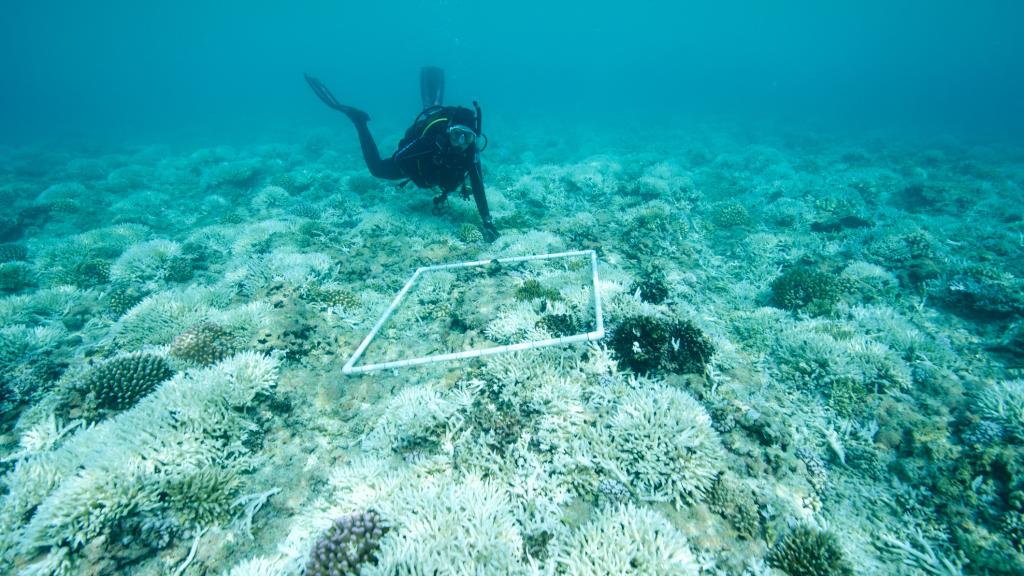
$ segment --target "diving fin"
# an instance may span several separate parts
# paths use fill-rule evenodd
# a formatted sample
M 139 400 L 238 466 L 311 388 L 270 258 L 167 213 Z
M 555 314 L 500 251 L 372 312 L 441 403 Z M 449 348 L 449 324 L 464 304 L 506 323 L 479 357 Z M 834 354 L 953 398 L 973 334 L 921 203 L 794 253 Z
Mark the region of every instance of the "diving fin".
M 340 104 L 329 90 L 320 80 L 307 74 L 303 75 L 311 88 L 321 101 L 329 107 L 345 114 L 353 123 L 367 123 L 370 119 L 369 115 L 363 111 L 353 107 Z
M 422 68 L 420 76 L 421 98 L 424 109 L 443 105 L 444 93 L 444 70 L 438 67 L 428 66 Z

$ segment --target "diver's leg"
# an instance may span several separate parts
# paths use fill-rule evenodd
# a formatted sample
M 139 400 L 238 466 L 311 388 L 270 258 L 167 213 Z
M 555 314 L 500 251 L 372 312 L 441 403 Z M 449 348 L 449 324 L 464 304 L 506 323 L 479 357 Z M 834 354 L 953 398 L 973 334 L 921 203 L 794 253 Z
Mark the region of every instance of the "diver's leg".
M 378 148 L 369 130 L 366 122 L 353 120 L 353 124 L 357 131 L 364 159 L 369 170 L 372 175 L 379 178 L 393 180 L 403 178 L 403 174 L 393 159 L 394 158 L 381 159 Z
M 424 109 L 434 106 L 438 106 L 443 105 L 444 91 L 444 73 L 442 68 L 432 66 L 422 67 L 420 76 L 421 98 Z
M 326 105 L 345 114 L 352 122 L 358 133 L 360 144 L 367 167 L 373 176 L 386 179 L 397 179 L 402 178 L 402 173 L 392 158 L 382 160 L 375 142 L 368 128 L 367 123 L 370 119 L 368 114 L 353 107 L 340 104 L 326 86 L 319 80 L 306 74 L 305 79 L 313 91 Z

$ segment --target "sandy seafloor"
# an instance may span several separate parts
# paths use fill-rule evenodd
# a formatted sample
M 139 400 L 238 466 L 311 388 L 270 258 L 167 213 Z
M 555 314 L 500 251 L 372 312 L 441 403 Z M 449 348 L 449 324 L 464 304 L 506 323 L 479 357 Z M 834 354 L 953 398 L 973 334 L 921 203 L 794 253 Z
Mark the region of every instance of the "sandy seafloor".
M 315 541 L 339 517 L 375 510 L 386 526 L 359 574 L 1024 574 L 1024 150 L 971 146 L 952 140 L 844 139 L 811 133 L 757 134 L 711 127 L 683 134 L 519 133 L 496 138 L 484 157 L 488 196 L 502 238 L 484 243 L 473 203 L 454 196 L 441 214 L 432 214 L 432 193 L 369 178 L 353 145 L 317 133 L 291 144 L 193 149 L 6 149 L 0 156 L 0 373 L 2 377 L 0 572 L 18 574 L 314 574 L 305 568 Z M 418 265 L 572 250 L 597 250 L 608 336 L 600 342 L 347 377 L 341 366 Z M 421 282 L 366 357 L 372 362 L 590 331 L 594 314 L 586 260 L 432 275 Z

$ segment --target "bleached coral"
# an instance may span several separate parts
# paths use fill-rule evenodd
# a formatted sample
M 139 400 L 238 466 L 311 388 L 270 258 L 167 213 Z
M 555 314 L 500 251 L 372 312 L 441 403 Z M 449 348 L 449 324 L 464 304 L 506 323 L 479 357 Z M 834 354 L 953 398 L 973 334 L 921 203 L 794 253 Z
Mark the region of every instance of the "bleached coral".
M 247 254 L 252 252 L 254 247 L 259 245 L 267 241 L 274 236 L 286 233 L 292 230 L 293 226 L 285 221 L 270 219 L 250 223 L 245 226 L 238 229 L 232 245 L 232 251 L 236 254 Z
M 525 567 L 522 556 L 523 541 L 515 520 L 509 496 L 505 490 L 496 483 L 471 476 L 463 479 L 440 475 L 426 478 L 416 484 L 394 493 L 391 498 L 379 502 L 377 508 L 383 517 L 393 528 L 381 541 L 378 565 L 363 567 L 365 576 L 386 576 L 397 574 L 412 576 L 429 576 L 442 573 L 454 576 L 487 574 L 524 575 Z
M 173 241 L 157 239 L 134 245 L 124 251 L 110 267 L 110 276 L 113 281 L 134 282 L 142 282 L 162 279 L 172 258 L 179 255 L 181 251 L 180 245 Z
M 61 182 L 50 186 L 45 189 L 36 196 L 35 201 L 38 204 L 50 204 L 55 202 L 80 200 L 91 196 L 91 192 L 82 184 L 78 182 Z
M 865 298 L 871 300 L 891 295 L 895 292 L 899 285 L 898 279 L 891 273 L 877 265 L 861 261 L 850 262 L 842 271 L 840 277 L 850 288 L 858 292 Z
M 19 439 L 20 451 L 14 457 L 20 457 L 48 451 L 54 448 L 61 439 L 69 432 L 79 425 L 79 423 L 73 423 L 63 427 L 59 427 L 55 416 L 52 413 L 30 427 Z
M 260 191 L 253 195 L 250 201 L 250 206 L 257 211 L 262 212 L 272 208 L 279 208 L 287 204 L 290 199 L 288 191 L 281 187 L 272 185 L 262 188 Z
M 597 517 L 574 533 L 566 542 L 561 543 L 556 562 L 560 573 L 569 576 L 667 576 L 696 575 L 700 573 L 698 563 L 690 549 L 686 537 L 667 520 L 655 511 L 627 504 L 602 510 Z
M 536 338 L 551 337 L 535 326 L 541 317 L 534 309 L 533 305 L 528 302 L 515 302 L 502 306 L 499 310 L 495 319 L 488 323 L 484 330 L 484 334 L 493 341 L 503 344 L 510 344 Z
M 252 403 L 256 395 L 269 392 L 276 384 L 278 359 L 245 351 L 208 368 L 178 374 L 130 409 L 103 422 L 79 431 L 51 452 L 42 453 L 18 462 L 14 470 L 2 479 L 9 489 L 0 502 L 0 556 L 9 558 L 13 551 L 29 552 L 42 547 L 78 547 L 103 534 L 128 517 L 161 507 L 161 475 L 213 466 L 229 468 L 245 449 L 239 444 L 242 433 L 253 426 L 242 409 Z
M 129 223 L 115 225 L 92 229 L 71 238 L 70 244 L 93 254 L 104 257 L 116 257 L 130 246 L 142 242 L 150 232 L 149 227 L 139 224 Z
M 122 348 L 133 349 L 144 344 L 167 344 L 188 328 L 209 319 L 213 310 L 204 303 L 191 299 L 184 298 L 177 292 L 162 292 L 146 298 L 126 312 L 114 325 L 111 332 L 113 338 Z
M 961 576 L 963 572 L 963 562 L 956 558 L 950 559 L 935 551 L 919 528 L 910 531 L 905 539 L 891 533 L 881 533 L 876 543 L 877 548 L 892 561 L 912 568 L 918 573 L 933 576 Z
M 1005 430 L 1018 440 L 1024 441 L 1024 380 L 1004 380 L 984 388 L 977 394 L 976 403 L 978 410 L 983 417 L 1001 424 Z
M 291 573 L 291 571 L 286 570 L 285 564 L 281 559 L 273 557 L 257 557 L 242 562 L 225 572 L 223 576 L 284 576 Z
M 537 255 L 557 252 L 565 250 L 565 244 L 560 238 L 546 231 L 535 230 L 522 234 L 511 233 L 503 235 L 482 252 L 481 257 L 490 258 Z
M 420 385 L 403 389 L 386 404 L 380 417 L 374 427 L 362 440 L 363 449 L 378 452 L 387 452 L 437 440 L 436 436 L 441 432 L 457 406 L 431 385 Z
M 226 309 L 230 299 L 230 291 L 225 291 L 222 285 L 210 287 L 163 291 L 149 296 L 124 313 L 111 328 L 110 340 L 124 349 L 134 349 L 145 344 L 154 345 L 169 344 L 179 335 L 193 326 L 208 321 L 216 323 L 232 334 L 238 343 L 267 325 L 270 320 L 271 308 L 266 302 L 256 301 Z
M 911 370 L 899 355 L 884 344 L 865 337 L 858 337 L 845 342 L 845 348 L 853 364 L 859 368 L 865 387 L 876 392 L 889 392 L 907 390 L 911 385 Z
M 293 285 L 301 285 L 316 280 L 326 280 L 334 269 L 334 264 L 331 258 L 325 254 L 316 252 L 300 253 L 288 251 L 275 251 L 268 256 L 264 263 L 270 270 L 269 274 L 276 280 L 280 280 Z
M 831 335 L 828 331 L 827 327 L 816 321 L 809 321 L 785 329 L 779 334 L 775 348 L 776 368 L 785 380 L 796 384 L 808 390 L 829 389 L 837 383 L 860 380 L 860 375 L 843 350 L 844 343 Z
M 5 371 L 13 370 L 17 365 L 27 363 L 40 356 L 52 352 L 66 334 L 66 330 L 58 325 L 54 325 L 31 327 L 19 324 L 0 327 L 0 370 Z
M 81 471 L 66 480 L 40 504 L 26 528 L 23 546 L 26 551 L 37 547 L 54 546 L 81 547 L 97 536 L 114 528 L 117 523 L 137 512 L 156 505 L 157 497 L 155 486 L 145 481 L 147 473 L 140 462 L 135 461 L 112 470 L 101 467 L 95 467 Z
M 723 464 L 724 452 L 716 431 L 712 428 L 710 417 L 701 404 L 686 392 L 659 383 L 645 382 L 630 391 L 618 403 L 613 412 L 593 439 L 600 464 L 618 480 L 627 485 L 643 501 L 673 502 L 677 507 L 683 502 L 700 501 L 711 487 Z

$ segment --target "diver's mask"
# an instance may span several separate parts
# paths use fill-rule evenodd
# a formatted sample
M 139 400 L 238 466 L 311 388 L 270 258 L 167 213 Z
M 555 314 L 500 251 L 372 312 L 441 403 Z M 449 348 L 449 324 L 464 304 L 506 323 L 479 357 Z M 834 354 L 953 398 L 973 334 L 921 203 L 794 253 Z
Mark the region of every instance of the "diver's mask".
M 472 147 L 476 140 L 476 134 L 474 130 L 467 126 L 460 124 L 456 124 L 449 127 L 447 131 L 450 145 L 460 151 L 464 151 Z

